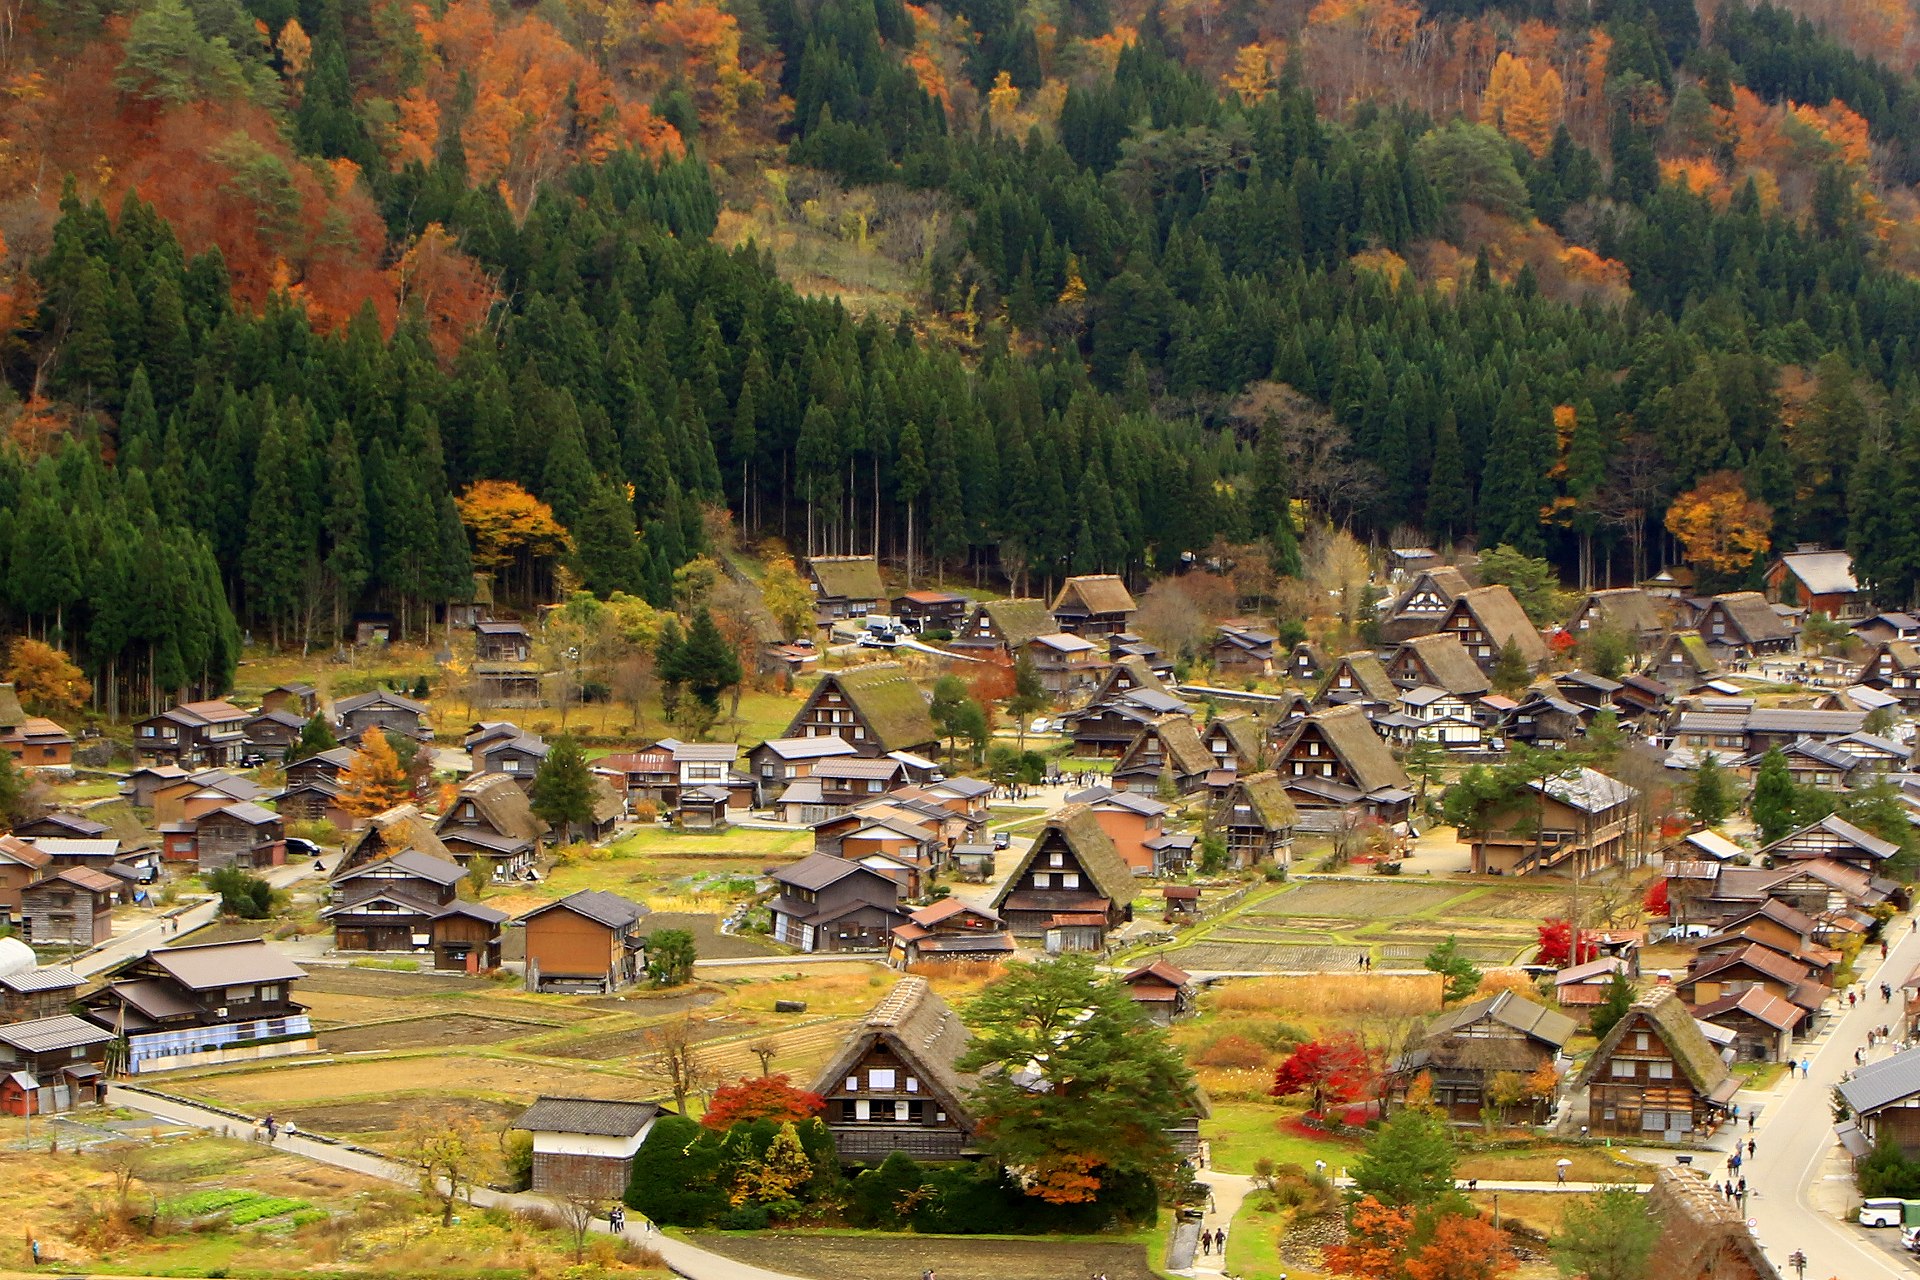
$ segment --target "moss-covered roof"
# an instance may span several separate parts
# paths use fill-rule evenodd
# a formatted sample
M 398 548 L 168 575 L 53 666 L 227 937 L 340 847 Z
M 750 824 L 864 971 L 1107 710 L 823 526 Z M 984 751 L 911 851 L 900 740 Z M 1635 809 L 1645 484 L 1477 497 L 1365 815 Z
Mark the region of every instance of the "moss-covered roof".
M 1591 1083 L 1610 1062 L 1628 1033 L 1650 1030 L 1657 1035 L 1698 1095 L 1711 1095 L 1730 1075 L 1727 1067 L 1672 986 L 1662 986 L 1640 997 L 1595 1051 L 1581 1074 L 1581 1084 Z
M 1297 820 L 1297 811 L 1284 782 L 1273 770 L 1240 777 L 1226 800 L 1227 813 L 1231 814 L 1233 807 L 1243 798 L 1266 831 L 1278 831 L 1293 827 Z
M 830 686 L 835 687 L 861 719 L 872 738 L 883 751 L 908 750 L 939 741 L 927 700 L 902 666 L 892 663 L 879 663 L 826 674 L 815 693 L 816 698 Z
M 886 593 L 876 561 L 873 557 L 814 557 L 807 562 L 810 574 L 818 584 L 824 597 L 877 601 L 886 597 Z

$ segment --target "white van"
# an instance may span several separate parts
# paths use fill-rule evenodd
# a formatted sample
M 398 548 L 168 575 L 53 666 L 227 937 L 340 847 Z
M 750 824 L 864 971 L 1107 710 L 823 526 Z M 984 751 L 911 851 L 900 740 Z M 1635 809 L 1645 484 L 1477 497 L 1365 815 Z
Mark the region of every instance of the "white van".
M 1861 1225 L 1871 1227 L 1901 1226 L 1903 1219 L 1904 1200 L 1897 1198 L 1872 1198 L 1864 1201 L 1858 1213 L 1858 1221 Z

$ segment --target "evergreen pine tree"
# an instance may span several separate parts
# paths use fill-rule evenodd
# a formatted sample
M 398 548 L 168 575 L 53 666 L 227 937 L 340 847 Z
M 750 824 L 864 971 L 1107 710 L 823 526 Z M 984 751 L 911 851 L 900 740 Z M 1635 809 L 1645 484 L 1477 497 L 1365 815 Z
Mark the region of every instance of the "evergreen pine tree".
M 1277 419 L 1269 417 L 1261 426 L 1256 447 L 1252 501 L 1252 517 L 1256 529 L 1268 538 L 1271 568 L 1279 576 L 1299 576 L 1302 566 L 1291 506 L 1294 495 L 1294 479 L 1281 425 Z
M 1759 831 L 1762 844 L 1770 844 L 1790 833 L 1795 828 L 1795 810 L 1798 799 L 1797 788 L 1789 770 L 1785 756 L 1779 747 L 1775 745 L 1765 753 L 1756 772 L 1751 805 L 1752 818 Z
M 639 596 L 645 589 L 645 552 L 635 533 L 632 505 L 623 491 L 605 480 L 593 486 L 593 495 L 573 531 L 576 558 L 585 587 L 603 598 L 617 591 Z
M 710 714 L 718 711 L 720 693 L 739 684 L 743 676 L 738 654 L 721 634 L 709 611 L 703 608 L 696 612 L 679 654 L 678 666 L 686 686 L 704 710 Z
M 338 743 L 331 729 L 327 716 L 324 711 L 310 717 L 303 726 L 298 739 L 288 756 L 288 763 L 297 762 L 336 748 Z
M 536 774 L 530 790 L 531 808 L 563 839 L 573 839 L 579 827 L 592 819 L 594 811 L 593 777 L 577 741 L 569 734 L 555 740 Z
M 367 492 L 361 469 L 360 456 L 350 429 L 344 420 L 337 420 L 326 453 L 327 491 L 323 523 L 326 545 L 323 567 L 332 584 L 334 638 L 338 638 L 343 612 L 356 598 L 370 577 L 370 567 Z
M 286 441 L 279 421 L 270 419 L 263 435 L 254 470 L 253 493 L 247 525 L 247 541 L 241 564 L 242 577 L 249 589 L 254 609 L 267 620 L 277 645 L 282 624 L 293 616 L 301 597 L 310 546 L 304 545 L 306 532 L 296 497 Z
M 1438 542 L 1448 544 L 1473 525 L 1472 494 L 1466 470 L 1465 457 L 1453 409 L 1447 409 L 1442 413 L 1435 437 L 1433 462 L 1428 484 L 1426 506 L 1426 529 Z
M 1713 754 L 1709 753 L 1702 757 L 1695 770 L 1688 794 L 1688 809 L 1695 820 L 1710 827 L 1722 822 L 1732 810 L 1735 803 L 1734 789 L 1725 769 Z

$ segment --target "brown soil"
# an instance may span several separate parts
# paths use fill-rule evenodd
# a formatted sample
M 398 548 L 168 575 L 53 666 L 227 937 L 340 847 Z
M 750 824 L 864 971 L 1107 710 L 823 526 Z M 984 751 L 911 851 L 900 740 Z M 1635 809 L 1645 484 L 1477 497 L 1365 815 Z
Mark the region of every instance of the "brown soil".
M 691 1238 L 702 1247 L 771 1270 L 823 1280 L 901 1280 L 931 1269 L 940 1280 L 1058 1280 L 1062 1277 L 1103 1273 L 1112 1280 L 1154 1280 L 1143 1245 L 1132 1243 L 1068 1243 L 1043 1239 L 1019 1240 L 936 1237 L 879 1238 L 776 1234 L 757 1237 L 697 1232 Z
M 580 1005 L 596 1010 L 625 1012 L 648 1018 L 685 1014 L 710 1005 L 721 998 L 721 991 L 705 987 L 694 987 L 657 994 L 644 988 L 623 992 L 617 995 L 588 997 L 577 1001 Z
M 651 1042 L 653 1028 L 634 1027 L 595 1035 L 570 1037 L 549 1045 L 525 1047 L 522 1052 L 555 1057 L 603 1061 L 643 1056 L 656 1050 Z M 693 1021 L 688 1029 L 690 1037 L 695 1043 L 735 1034 L 750 1029 L 750 1025 L 727 1019 L 717 1019 L 712 1021 Z
M 722 935 L 718 929 L 721 917 L 707 914 L 653 913 L 645 918 L 642 925 L 650 932 L 666 929 L 681 929 L 690 931 L 694 937 L 696 954 L 699 959 L 729 959 L 762 957 L 781 953 L 779 948 L 759 935 Z
M 543 1026 L 458 1014 L 412 1018 L 321 1032 L 320 1046 L 323 1052 L 344 1053 L 391 1049 L 413 1049 L 443 1046 L 489 1044 L 545 1033 Z
M 330 992 L 351 995 L 408 997 L 497 990 L 496 984 L 486 979 L 458 974 L 405 973 L 391 970 L 316 965 L 309 970 L 299 990 Z

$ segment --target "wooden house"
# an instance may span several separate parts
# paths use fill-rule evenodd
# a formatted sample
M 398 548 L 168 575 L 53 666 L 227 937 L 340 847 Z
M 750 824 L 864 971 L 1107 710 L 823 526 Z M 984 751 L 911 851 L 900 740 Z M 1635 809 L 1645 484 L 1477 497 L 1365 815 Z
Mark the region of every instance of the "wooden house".
M 1755 942 L 1737 950 L 1692 957 L 1686 974 L 1674 984 L 1682 1000 L 1698 1008 L 1757 987 L 1806 1011 L 1809 1017 L 1816 1016 L 1825 1000 L 1833 993 L 1819 980 L 1812 966 Z
M 1247 868 L 1270 862 L 1283 867 L 1289 865 L 1297 812 L 1283 779 L 1272 770 L 1239 776 L 1225 795 L 1218 809 L 1218 825 L 1226 842 L 1229 858 L 1235 868 Z
M 1238 712 L 1218 715 L 1199 732 L 1202 743 L 1214 760 L 1214 769 L 1231 772 L 1253 772 L 1259 768 L 1263 751 L 1261 726 L 1250 713 Z
M 1122 578 L 1115 574 L 1071 576 L 1064 583 L 1049 608 L 1059 630 L 1088 638 L 1100 638 L 1128 631 L 1137 606 Z
M 1322 647 L 1304 639 L 1293 645 L 1286 658 L 1284 675 L 1289 679 L 1303 685 L 1318 684 L 1332 664 Z
M 1754 706 L 1744 716 L 1745 747 L 1750 754 L 1759 754 L 1774 746 L 1783 747 L 1804 739 L 1820 742 L 1831 742 L 1858 734 L 1864 729 L 1866 713 L 1855 710 L 1824 710 Z
M 904 782 L 905 768 L 899 761 L 886 757 L 840 756 L 818 760 L 809 777 L 820 789 L 820 802 L 827 816 L 837 815 L 847 809 L 882 797 Z
M 616 788 L 624 793 L 630 803 L 646 802 L 659 806 L 671 806 L 677 798 L 678 772 L 673 756 L 678 741 L 668 738 L 636 751 L 612 754 L 594 762 L 594 771 L 613 782 Z
M 111 939 L 113 901 L 122 888 L 120 880 L 97 869 L 69 867 L 53 872 L 24 886 L 19 892 L 21 929 L 26 940 L 36 946 L 64 945 L 86 949 Z
M 628 1189 L 633 1156 L 646 1139 L 659 1115 L 672 1109 L 650 1102 L 542 1095 L 512 1123 L 511 1128 L 531 1134 L 531 1191 L 556 1198 L 585 1197 L 595 1201 L 620 1202 Z
M 178 704 L 158 714 L 134 722 L 134 747 L 142 762 L 173 764 L 182 767 L 214 767 L 238 764 L 244 748 L 244 727 L 250 713 L 223 700 L 205 700 Z
M 1529 781 L 1534 803 L 1493 817 L 1488 828 L 1469 837 L 1472 873 L 1522 875 L 1553 870 L 1581 877 L 1618 862 L 1624 854 L 1639 791 L 1593 769 L 1581 766 L 1565 775 Z
M 1725 674 L 1725 667 L 1701 634 L 1694 629 L 1672 632 L 1644 671 L 1678 693 L 1689 693 L 1700 689 Z
M 1847 822 L 1836 815 L 1829 815 L 1759 849 L 1756 856 L 1763 861 L 1796 861 L 1814 859 L 1829 859 L 1859 868 L 1871 874 L 1880 874 L 1879 868 L 1900 851 L 1898 846 Z
M 853 745 L 839 737 L 768 739 L 747 752 L 748 771 L 757 784 L 761 803 L 771 805 L 794 782 L 810 776 L 815 766 L 823 760 L 857 755 Z
M 1059 702 L 1081 697 L 1096 686 L 1106 665 L 1099 646 L 1091 640 L 1067 632 L 1056 632 L 1033 637 L 1018 652 L 1030 660 L 1043 687 Z
M 1475 702 L 1435 686 L 1421 685 L 1406 690 L 1399 696 L 1398 709 L 1402 714 L 1417 722 L 1413 730 L 1413 737 L 1436 742 L 1450 749 L 1470 749 L 1481 745 L 1486 731 L 1475 715 Z
M 1132 631 L 1114 632 L 1106 637 L 1108 659 L 1114 663 L 1135 657 L 1146 664 L 1162 681 L 1171 681 L 1174 676 L 1174 662 L 1158 648 Z
M 246 777 L 221 769 L 199 771 L 156 787 L 153 792 L 154 821 L 161 824 L 192 821 L 212 810 L 236 803 L 257 803 L 271 798 L 265 789 Z
M 817 853 L 771 874 L 777 893 L 771 905 L 773 939 L 805 952 L 884 951 L 890 946 L 892 930 L 907 919 L 900 905 L 901 891 L 898 880 L 857 862 L 829 854 Z
M 274 800 L 285 822 L 303 822 L 316 821 L 329 823 L 338 830 L 345 831 L 356 825 L 357 820 L 341 803 L 341 788 L 338 783 L 317 778 L 297 783 L 290 782 Z
M 1393 1093 L 1403 1096 L 1414 1080 L 1423 1075 L 1431 1082 L 1433 1103 L 1457 1123 L 1481 1124 L 1482 1108 L 1491 1104 L 1494 1077 L 1510 1073 L 1527 1078 L 1547 1066 L 1557 1070 L 1564 1066 L 1563 1049 L 1578 1027 L 1571 1017 L 1504 990 L 1443 1014 L 1428 1025 L 1417 1044 L 1393 1065 Z M 1534 1099 L 1520 1118 L 1531 1124 L 1543 1124 L 1554 1107 L 1552 1097 Z
M 1545 641 L 1506 585 L 1497 584 L 1473 589 L 1457 597 L 1436 630 L 1452 633 L 1483 671 L 1492 673 L 1504 648 L 1510 643 L 1516 646 L 1530 671 L 1539 669 L 1549 657 Z
M 475 659 L 472 670 L 476 700 L 487 705 L 529 707 L 542 705 L 540 664 L 535 660 L 532 637 L 523 623 L 511 621 L 480 621 L 475 624 Z
M 1584 670 L 1576 669 L 1553 675 L 1551 683 L 1559 696 L 1589 711 L 1596 711 L 1613 708 L 1615 696 L 1623 687 L 1622 683 Z
M 334 706 L 337 739 L 344 744 L 355 742 L 369 729 L 387 732 L 429 743 L 433 735 L 427 705 L 384 688 L 337 701 Z
M 964 625 L 972 602 L 966 596 L 940 590 L 915 590 L 893 597 L 890 606 L 892 614 L 916 634 L 924 635 L 929 632 L 944 632 L 950 636 L 958 634 Z
M 314 780 L 338 784 L 351 766 L 355 754 L 350 748 L 336 747 L 289 763 L 284 770 L 288 788 Z
M 1471 588 L 1461 571 L 1451 566 L 1439 566 L 1421 571 L 1382 614 L 1379 620 L 1381 637 L 1390 642 L 1398 642 L 1437 630 L 1455 601 Z
M 1920 643 L 1904 639 L 1889 639 L 1877 643 L 1869 650 L 1856 678 L 1855 682 L 1893 694 L 1906 708 L 1920 706 Z
M 111 1031 L 64 1012 L 42 1018 L 0 1025 L 0 1111 L 10 1115 L 57 1114 L 81 1106 L 101 1104 L 105 1099 L 106 1059 L 114 1037 Z
M 1816 787 L 1829 791 L 1839 791 L 1849 788 L 1854 774 L 1871 772 L 1862 758 L 1833 745 L 1802 738 L 1780 749 L 1790 775 L 1797 785 Z M 1760 761 L 1749 756 L 1745 764 L 1757 768 Z
M 262 711 L 277 711 L 286 712 L 307 719 L 319 712 L 319 693 L 313 685 L 301 682 L 291 682 L 274 687 L 261 696 L 261 707 Z
M 1108 933 L 1131 918 L 1132 874 L 1089 806 L 1068 805 L 1049 816 L 1043 828 L 1019 858 L 991 904 L 1018 938 L 1045 940 L 1050 950 L 1101 948 Z
M 333 926 L 337 951 L 409 952 L 430 950 L 436 970 L 467 972 L 498 969 L 501 958 L 500 931 L 508 916 L 496 908 L 459 898 L 457 890 L 467 873 L 457 865 L 410 849 L 363 866 L 331 882 L 335 901 L 319 917 Z
M 1588 1131 L 1594 1136 L 1693 1142 L 1719 1123 L 1741 1085 L 1671 986 L 1661 985 L 1639 999 L 1594 1051 L 1578 1079 L 1589 1095 Z
M 1622 676 L 1619 689 L 1613 694 L 1613 703 L 1622 724 L 1648 725 L 1663 719 L 1670 709 L 1674 694 L 1673 689 L 1660 680 L 1650 675 L 1629 673 Z
M 476 857 L 490 859 L 495 879 L 515 879 L 533 863 L 549 830 L 547 823 L 532 811 L 527 795 L 507 774 L 481 774 L 462 782 L 446 812 L 433 825 L 446 856 L 464 868 Z
M 527 912 L 512 923 L 524 932 L 525 985 L 529 991 L 610 993 L 633 983 L 644 969 L 645 936 L 640 929 L 650 907 L 602 890 L 583 889 Z
M 917 815 L 882 804 L 854 810 L 815 827 L 816 851 L 831 854 L 881 873 L 896 881 L 902 898 L 919 898 L 930 885 L 931 878 L 946 861 L 946 848 L 936 827 L 914 820 Z
M 189 776 L 188 771 L 174 765 L 143 765 L 129 772 L 119 786 L 120 794 L 135 807 L 151 809 L 155 807 L 157 795 L 160 791 L 184 780 Z
M 282 761 L 294 750 L 307 719 L 292 711 L 263 709 L 247 719 L 243 727 L 244 758 L 252 760 Z
M 1567 624 L 1567 631 L 1582 640 L 1596 631 L 1609 630 L 1619 633 L 1638 651 L 1645 652 L 1658 644 L 1667 629 L 1653 596 L 1640 587 L 1602 589 L 1590 592 L 1575 609 Z
M 68 731 L 51 719 L 29 716 L 12 725 L 0 725 L 0 749 L 10 755 L 15 765 L 23 769 L 63 771 L 71 768 L 74 739 Z
M 1388 824 L 1406 820 L 1413 796 L 1410 779 L 1358 706 L 1332 706 L 1278 726 L 1273 768 L 1288 789 L 1297 810 L 1330 812 L 1355 808 Z
M 23 840 L 11 835 L 0 835 L 0 914 L 9 919 L 17 918 L 21 904 L 20 891 L 48 872 L 52 857 Z
M 142 840 L 127 844 L 112 836 L 76 837 L 36 835 L 28 838 L 28 843 L 51 859 L 46 873 L 72 867 L 90 868 L 115 877 L 124 883 L 116 901 L 129 901 L 131 885 L 155 882 L 159 877 L 162 861 L 160 852 Z
M 532 660 L 532 639 L 524 624 L 512 621 L 484 621 L 474 625 L 476 661 L 484 663 L 523 663 Z
M 1869 645 L 1876 645 L 1892 640 L 1920 640 L 1920 618 L 1909 612 L 1895 611 L 1885 611 L 1857 622 L 1850 628 L 1854 635 Z
M 306 977 L 304 970 L 258 939 L 171 946 L 132 958 L 113 969 L 104 984 L 82 998 L 83 1016 L 125 1040 L 124 1072 L 137 1075 L 164 1070 L 253 1061 L 316 1051 L 317 1046 L 306 1007 L 294 999 L 294 984 Z
M 1398 688 L 1388 674 L 1384 663 L 1371 651 L 1361 650 L 1342 655 L 1336 659 L 1314 695 L 1313 701 L 1316 706 L 1337 705 L 1358 705 L 1364 707 L 1389 707 L 1398 696 Z
M 1008 599 L 976 603 L 949 647 L 968 656 L 1004 658 L 1008 663 L 1035 637 L 1059 630 L 1045 601 L 1036 599 Z
M 1647 1198 L 1648 1212 L 1660 1229 L 1650 1256 L 1660 1260 L 1660 1275 L 1691 1280 L 1781 1280 L 1781 1273 L 1763 1251 L 1760 1240 L 1746 1222 L 1746 1211 L 1737 1201 L 1728 1199 L 1701 1169 L 1669 1165 L 1658 1170 L 1652 1191 Z
M 473 775 L 505 775 L 523 789 L 530 790 L 534 779 L 551 751 L 550 745 L 537 734 L 515 730 L 512 734 L 499 734 L 488 737 L 470 748 Z
M 672 817 L 674 825 L 682 830 L 720 830 L 729 825 L 729 805 L 730 793 L 725 787 L 709 785 L 681 786 Z
M 971 1154 L 977 1123 L 969 1101 L 976 1080 L 957 1068 L 970 1040 L 966 1027 L 922 977 L 902 978 L 852 1030 L 810 1087 L 825 1100 L 824 1120 L 841 1159 L 875 1165 L 897 1150 L 919 1161 L 963 1159 Z
M 1774 601 L 1835 619 L 1850 621 L 1866 617 L 1871 607 L 1871 594 L 1860 586 L 1855 576 L 1852 556 L 1847 551 L 1827 549 L 1816 544 L 1800 544 L 1795 551 L 1783 553 L 1767 567 L 1764 577 L 1768 593 Z
M 1183 796 L 1198 790 L 1205 784 L 1207 776 L 1216 766 L 1215 758 L 1202 741 L 1191 717 L 1182 713 L 1159 717 L 1141 728 L 1115 765 L 1111 776 L 1113 787 L 1148 794 L 1157 793 L 1163 777 L 1170 778 L 1174 790 Z
M 1153 688 L 1140 687 L 1102 697 L 1097 692 L 1084 707 L 1061 717 L 1062 727 L 1073 739 L 1075 757 L 1114 758 L 1122 756 L 1142 730 L 1163 716 L 1191 714 L 1188 705 L 1172 695 Z
M 1863 1150 L 1870 1150 L 1885 1137 L 1909 1159 L 1920 1157 L 1920 1048 L 1908 1049 L 1855 1070 L 1837 1086 L 1837 1092 L 1852 1113 L 1851 1120 L 1863 1139 Z
M 1133 969 L 1122 976 L 1120 982 L 1145 1017 L 1157 1025 L 1165 1026 L 1194 1008 L 1194 989 L 1192 976 L 1184 970 L 1163 959 L 1157 959 Z
M 1509 743 L 1521 743 L 1531 746 L 1561 749 L 1571 746 L 1584 736 L 1587 724 L 1594 713 L 1592 709 L 1562 697 L 1551 684 L 1526 691 L 1511 710 L 1501 717 L 1497 727 L 1499 736 Z
M 193 858 L 203 874 L 231 866 L 257 870 L 283 865 L 285 861 L 285 838 L 284 821 L 279 813 L 252 802 L 240 802 L 213 809 L 192 820 Z
M 1751 987 L 1693 1007 L 1692 1014 L 1698 1020 L 1734 1034 L 1736 1058 L 1747 1061 L 1781 1062 L 1793 1055 L 1795 1031 L 1810 1017 L 1805 1009 L 1758 986 Z
M 1591 960 L 1564 968 L 1554 975 L 1555 1002 L 1559 1009 L 1578 1024 L 1584 1026 L 1590 1022 L 1593 1011 L 1604 1004 L 1616 975 L 1631 979 L 1634 964 L 1627 959 L 1615 956 L 1599 956 Z
M 1715 654 L 1743 662 L 1755 660 L 1768 655 L 1791 653 L 1797 645 L 1793 631 L 1759 592 L 1737 592 L 1714 596 L 1696 624 L 1697 632 Z
M 1440 632 L 1410 639 L 1399 646 L 1385 664 L 1388 677 L 1398 689 L 1408 689 L 1424 685 L 1437 687 L 1470 702 L 1486 694 L 1491 688 L 1488 675 L 1465 649 L 1456 633 Z
M 844 556 L 816 556 L 804 561 L 805 576 L 813 595 L 817 622 L 824 627 L 836 621 L 861 618 L 875 612 L 887 595 L 876 560 L 872 557 Z
M 1209 650 L 1209 657 L 1216 673 L 1223 678 L 1267 678 L 1276 672 L 1278 636 L 1264 629 L 1222 625 Z
M 989 908 L 971 905 L 957 898 L 947 897 L 911 913 L 905 923 L 893 928 L 888 963 L 906 970 L 921 964 L 994 961 L 1010 958 L 1015 950 L 1012 936 L 1003 920 Z
M 926 699 L 903 667 L 893 663 L 877 663 L 824 674 L 782 736 L 790 738 L 838 737 L 850 743 L 861 756 L 879 756 L 895 750 L 930 755 L 938 749 L 938 737 Z
M 86 983 L 86 979 L 63 967 L 41 965 L 30 947 L 16 937 L 0 938 L 0 1024 L 57 1016 L 69 1012 L 76 994 Z
M 394 853 L 412 849 L 445 861 L 456 860 L 436 832 L 434 821 L 413 804 L 402 804 L 371 817 L 347 843 L 331 875 L 335 877 Z

